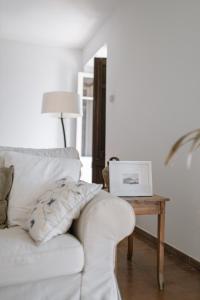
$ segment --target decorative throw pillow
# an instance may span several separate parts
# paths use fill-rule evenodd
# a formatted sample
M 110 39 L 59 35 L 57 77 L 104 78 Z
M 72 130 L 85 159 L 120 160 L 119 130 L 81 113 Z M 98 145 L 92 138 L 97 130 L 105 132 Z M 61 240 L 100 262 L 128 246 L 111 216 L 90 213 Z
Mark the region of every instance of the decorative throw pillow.
M 3 156 L 0 156 L 0 167 L 4 167 L 4 160 Z
M 31 213 L 32 209 L 35 205 L 35 201 L 52 183 L 61 178 L 68 176 L 72 177 L 74 181 L 78 181 L 80 176 L 81 162 L 75 159 L 55 158 L 35 156 L 36 155 L 23 154 L 14 152 L 10 152 L 5 154 L 5 162 L 6 166 L 10 165 L 14 165 L 15 171 L 14 181 L 13 184 L 9 199 L 8 210 L 8 225 L 11 226 L 18 225 L 24 227 L 27 219 L 27 215 Z
M 28 229 L 29 233 L 33 240 L 39 243 L 45 242 L 49 240 L 53 237 L 57 235 L 65 233 L 70 227 L 72 223 L 73 219 L 78 218 L 81 210 L 102 188 L 102 185 L 98 184 L 91 184 L 81 181 L 77 183 L 73 181 L 69 176 L 58 181 L 49 189 L 38 198 L 37 203 L 34 209 L 33 208 L 32 214 L 28 221 Z
M 8 168 L 4 167 L 0 167 L 0 229 L 5 228 L 7 224 L 7 203 L 9 194 L 12 186 L 14 169 L 12 165 L 11 167 Z

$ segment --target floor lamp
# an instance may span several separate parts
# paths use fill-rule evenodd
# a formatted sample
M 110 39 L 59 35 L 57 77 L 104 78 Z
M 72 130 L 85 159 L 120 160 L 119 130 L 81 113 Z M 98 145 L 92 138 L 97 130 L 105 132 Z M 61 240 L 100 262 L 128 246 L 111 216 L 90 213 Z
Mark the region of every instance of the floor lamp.
M 64 145 L 65 149 L 67 146 L 66 135 L 64 123 L 64 118 L 76 118 L 81 116 L 81 111 L 80 100 L 78 94 L 70 92 L 57 91 L 55 92 L 49 92 L 44 94 L 43 97 L 42 109 L 42 113 L 46 113 L 58 116 L 59 119 L 60 117 L 63 135 Z

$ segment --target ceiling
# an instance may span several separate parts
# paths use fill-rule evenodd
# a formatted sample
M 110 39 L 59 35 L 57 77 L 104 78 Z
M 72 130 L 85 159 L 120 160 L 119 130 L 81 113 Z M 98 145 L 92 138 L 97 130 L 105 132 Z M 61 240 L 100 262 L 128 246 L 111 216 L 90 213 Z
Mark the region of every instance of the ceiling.
M 0 38 L 53 46 L 63 46 L 71 48 L 82 48 L 93 35 L 96 31 L 112 13 L 118 4 L 120 0 L 0 0 Z

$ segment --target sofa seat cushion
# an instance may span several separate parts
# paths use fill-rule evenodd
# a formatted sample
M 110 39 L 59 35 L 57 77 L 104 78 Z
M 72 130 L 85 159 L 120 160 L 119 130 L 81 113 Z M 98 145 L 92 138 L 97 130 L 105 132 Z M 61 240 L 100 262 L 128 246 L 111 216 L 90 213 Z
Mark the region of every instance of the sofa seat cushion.
M 64 234 L 56 237 L 44 244 L 37 246 L 28 234 L 28 233 L 19 227 L 12 227 L 12 228 L 0 230 L 0 286 L 5 286 L 22 283 L 51 278 L 59 276 L 76 274 L 82 271 L 84 263 L 84 257 L 83 248 L 79 241 L 73 236 L 69 234 Z

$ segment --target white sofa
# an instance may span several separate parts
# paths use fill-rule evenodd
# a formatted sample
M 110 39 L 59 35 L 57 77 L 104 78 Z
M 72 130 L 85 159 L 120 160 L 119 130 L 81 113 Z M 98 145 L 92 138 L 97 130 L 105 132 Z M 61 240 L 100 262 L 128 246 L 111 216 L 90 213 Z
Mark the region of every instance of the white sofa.
M 49 241 L 39 246 L 35 244 L 26 231 L 17 226 L 6 229 L 0 230 L 0 300 L 6 300 L 81 300 L 117 300 L 121 299 L 115 275 L 115 255 L 117 243 L 133 232 L 135 224 L 134 212 L 130 205 L 123 200 L 103 191 L 102 191 L 90 201 L 82 211 L 80 217 L 73 224 L 71 233 L 67 233 L 56 237 Z M 29 152 L 36 155 L 58 156 L 59 155 L 78 159 L 78 153 L 73 149 L 40 150 L 4 148 L 0 147 L 0 151 L 13 151 Z

